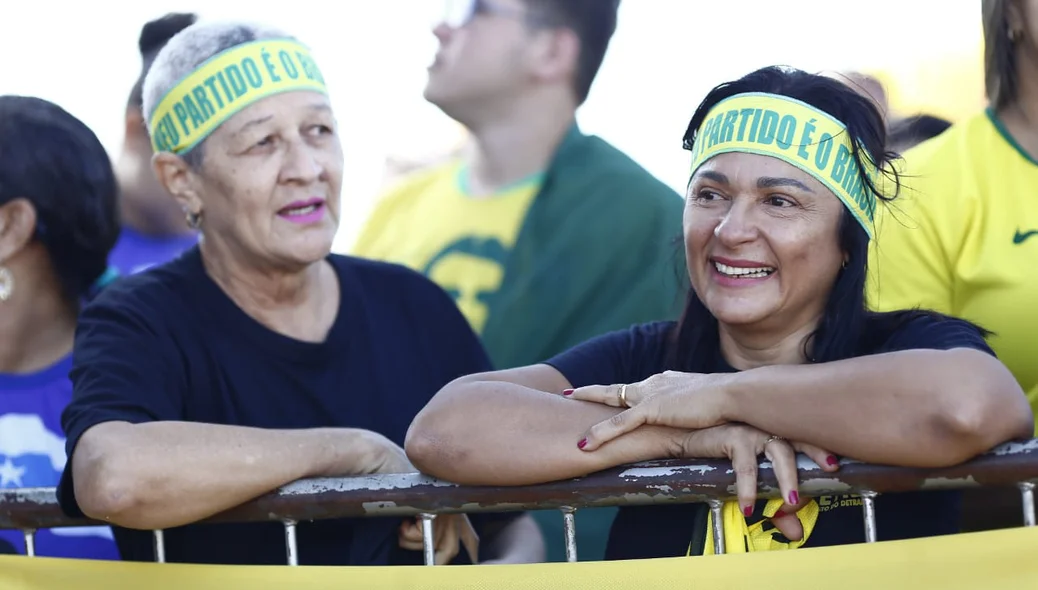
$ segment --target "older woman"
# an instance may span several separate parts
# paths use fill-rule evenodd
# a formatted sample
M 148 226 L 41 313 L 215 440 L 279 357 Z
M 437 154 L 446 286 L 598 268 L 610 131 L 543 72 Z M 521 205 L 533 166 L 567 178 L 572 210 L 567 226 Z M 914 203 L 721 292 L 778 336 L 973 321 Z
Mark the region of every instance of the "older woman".
M 281 524 L 198 525 L 193 523 L 300 478 L 414 471 L 400 446 L 412 418 L 438 389 L 455 377 L 488 368 L 487 356 L 448 296 L 422 276 L 399 267 L 328 254 L 339 219 L 343 160 L 338 129 L 320 71 L 305 45 L 279 32 L 237 23 L 199 23 L 174 36 L 157 56 L 144 83 L 143 100 L 155 149 L 154 167 L 162 184 L 183 207 L 189 224 L 201 231 L 201 243 L 174 261 L 116 283 L 83 312 L 75 346 L 73 400 L 63 415 L 70 460 L 59 491 L 66 510 L 111 522 L 124 559 L 152 559 L 150 535 L 137 529 L 166 529 L 166 559 L 183 562 L 274 564 L 286 561 Z M 413 520 L 372 519 L 307 522 L 299 525 L 299 560 L 306 564 L 392 564 L 421 562 L 421 536 Z M 540 548 L 535 525 L 527 518 L 507 516 L 474 521 L 485 544 L 481 557 L 503 561 L 535 560 Z M 448 562 L 457 552 L 459 536 L 474 539 L 466 518 L 444 517 L 437 561 Z
M 114 172 L 104 148 L 89 127 L 55 104 L 33 97 L 1 96 L 0 101 L 0 488 L 47 487 L 56 485 L 66 462 L 59 416 L 73 394 L 69 377 L 76 320 L 82 302 L 106 278 L 106 261 L 119 233 Z M 35 541 L 38 556 L 118 559 L 110 527 L 40 530 Z M 24 552 L 23 536 L 19 531 L 0 531 L 0 552 Z
M 406 448 L 413 464 L 433 475 L 470 484 L 518 485 L 570 478 L 625 463 L 664 457 L 731 458 L 738 475 L 738 500 L 726 508 L 727 550 L 742 552 L 864 541 L 859 500 L 825 497 L 811 500 L 798 495 L 795 451 L 802 451 L 826 470 L 837 470 L 839 456 L 903 466 L 939 466 L 959 463 L 1005 440 L 1030 435 L 1033 419 L 1019 385 L 986 346 L 981 331 L 967 322 L 924 311 L 869 313 L 864 302 L 867 252 L 879 185 L 896 185 L 896 176 L 878 176 L 887 166 L 883 119 L 873 104 L 837 80 L 788 69 L 767 68 L 713 89 L 698 108 L 684 138 L 694 157 L 684 216 L 684 242 L 692 290 L 681 322 L 642 325 L 593 339 L 540 365 L 464 377 L 443 388 L 411 425 Z M 701 504 L 622 509 L 612 529 L 607 558 L 675 556 L 710 551 L 708 518 Z M 881 540 L 954 532 L 955 493 L 882 495 L 877 507 Z M 757 460 L 762 453 L 773 461 L 785 501 L 755 502 Z

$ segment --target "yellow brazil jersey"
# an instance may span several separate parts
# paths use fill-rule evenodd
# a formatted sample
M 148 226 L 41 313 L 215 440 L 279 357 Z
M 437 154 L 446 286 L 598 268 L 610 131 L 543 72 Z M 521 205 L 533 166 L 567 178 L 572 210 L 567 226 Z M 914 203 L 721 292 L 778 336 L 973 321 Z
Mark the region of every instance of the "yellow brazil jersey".
M 877 219 L 877 236 L 870 259 L 869 301 L 879 310 L 892 310 L 919 306 L 970 320 L 995 333 L 988 342 L 1026 391 L 1033 407 L 1038 408 L 1038 163 L 1021 149 L 990 110 L 958 123 L 939 136 L 905 153 L 903 197 L 881 211 Z
M 402 264 L 423 273 L 449 293 L 476 332 L 480 334 L 487 318 L 489 299 L 501 285 L 508 255 L 514 244 L 527 211 L 540 187 L 540 176 L 532 177 L 504 188 L 491 196 L 473 197 L 466 191 L 464 169 L 460 162 L 453 162 L 413 174 L 405 179 L 380 200 L 363 228 L 352 253 L 357 256 Z

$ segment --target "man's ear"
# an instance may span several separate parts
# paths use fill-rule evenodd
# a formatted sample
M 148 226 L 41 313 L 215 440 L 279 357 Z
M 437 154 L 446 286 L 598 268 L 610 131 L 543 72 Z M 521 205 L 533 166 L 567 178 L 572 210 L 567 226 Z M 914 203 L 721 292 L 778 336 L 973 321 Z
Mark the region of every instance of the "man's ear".
M 181 157 L 168 152 L 160 152 L 153 155 L 152 160 L 152 166 L 157 178 L 171 196 L 175 198 L 185 212 L 197 214 L 202 211 L 202 203 L 197 190 L 197 175 Z
M 544 81 L 556 81 L 560 79 L 574 79 L 579 66 L 580 41 L 576 33 L 568 28 L 556 28 L 543 30 L 540 38 L 535 41 L 531 57 L 533 62 L 532 69 L 535 77 Z
M 36 232 L 37 222 L 37 213 L 34 205 L 27 198 L 16 198 L 0 206 L 0 263 L 12 258 L 29 244 Z

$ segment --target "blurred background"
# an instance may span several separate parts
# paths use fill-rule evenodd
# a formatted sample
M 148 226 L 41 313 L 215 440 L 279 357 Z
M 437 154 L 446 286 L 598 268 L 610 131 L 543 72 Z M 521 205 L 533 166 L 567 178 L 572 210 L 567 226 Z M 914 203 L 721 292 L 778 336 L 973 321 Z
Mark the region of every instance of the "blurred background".
M 892 113 L 899 116 L 923 112 L 957 120 L 983 108 L 982 39 L 979 2 L 908 2 L 901 0 L 834 2 L 819 0 L 728 0 L 713 2 L 682 0 L 627 0 L 621 5 L 618 29 L 587 103 L 577 114 L 584 131 L 602 136 L 680 192 L 685 188 L 688 160 L 679 140 L 696 105 L 710 87 L 764 65 L 785 64 L 813 71 L 859 71 L 873 75 L 885 84 Z M 28 94 L 54 101 L 91 126 L 111 153 L 117 155 L 123 135 L 124 103 L 141 65 L 136 43 L 142 24 L 167 12 L 197 11 L 203 19 L 244 18 L 271 24 L 298 36 L 312 47 L 331 88 L 342 127 L 346 161 L 342 222 L 335 249 L 343 252 L 353 241 L 383 183 L 389 181 L 394 164 L 420 162 L 456 148 L 464 139 L 461 129 L 422 99 L 427 67 L 437 48 L 431 29 L 439 17 L 441 3 L 434 0 L 326 3 L 313 1 L 155 0 L 135 3 L 39 0 L 32 2 L 5 2 L 0 27 L 0 51 L 5 56 L 0 83 L 0 94 Z M 846 43 L 848 34 L 860 36 L 858 43 Z

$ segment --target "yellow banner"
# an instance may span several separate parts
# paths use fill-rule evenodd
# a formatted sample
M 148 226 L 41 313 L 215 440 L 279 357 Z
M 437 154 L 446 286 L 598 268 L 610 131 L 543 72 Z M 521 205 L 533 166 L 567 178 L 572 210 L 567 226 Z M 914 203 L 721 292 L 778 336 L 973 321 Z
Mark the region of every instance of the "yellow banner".
M 853 157 L 854 147 L 844 124 L 827 113 L 801 101 L 779 95 L 764 93 L 742 93 L 722 100 L 710 110 L 697 133 L 693 148 L 692 175 L 704 162 L 717 155 L 730 152 L 745 152 L 778 158 L 810 174 L 836 195 L 847 207 L 871 238 L 873 234 L 873 219 L 877 198 L 866 184 Z M 863 162 L 867 167 L 864 174 L 875 183 L 877 175 L 875 169 L 863 154 Z
M 151 114 L 149 127 L 154 151 L 180 153 L 187 152 L 231 116 L 254 102 L 277 93 L 295 90 L 306 90 L 326 93 L 325 83 L 321 73 L 306 47 L 296 41 L 280 39 L 251 42 L 230 48 L 205 62 L 168 92 L 156 106 Z
M 448 589 L 607 590 L 611 589 L 668 590 L 680 588 L 739 589 L 761 587 L 776 590 L 912 588 L 918 590 L 1038 588 L 1038 529 L 1033 527 L 914 540 L 788 551 L 619 562 L 588 562 L 506 566 L 358 567 L 216 566 L 207 565 L 128 563 L 0 556 L 0 587 L 4 590 L 106 590 L 116 588 L 144 588 L 148 590 L 227 590 L 241 588 L 260 590 L 330 589 Z

